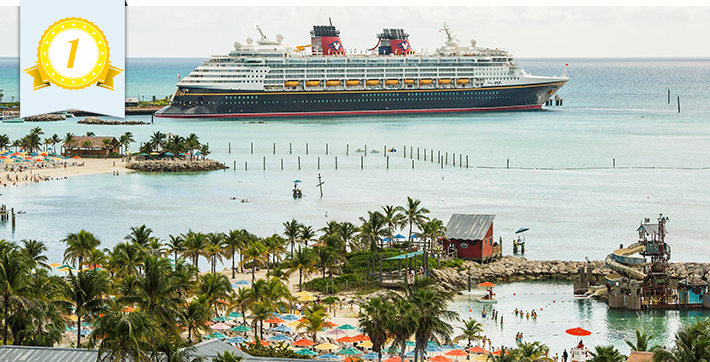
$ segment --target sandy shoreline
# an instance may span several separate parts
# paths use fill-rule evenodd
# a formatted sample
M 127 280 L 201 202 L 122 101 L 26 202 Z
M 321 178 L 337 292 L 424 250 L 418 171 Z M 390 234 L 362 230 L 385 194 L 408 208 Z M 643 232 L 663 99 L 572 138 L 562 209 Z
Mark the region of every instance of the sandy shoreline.
M 126 163 L 119 159 L 69 159 L 66 168 L 62 167 L 52 168 L 30 168 L 21 172 L 5 171 L 4 165 L 0 166 L 0 184 L 2 187 L 17 186 L 28 183 L 35 182 L 49 181 L 77 176 L 94 174 L 111 173 L 118 171 L 119 173 L 134 172 L 124 167 Z M 79 164 L 83 163 L 83 166 L 73 165 L 74 163 Z M 7 179 L 9 174 L 10 180 Z

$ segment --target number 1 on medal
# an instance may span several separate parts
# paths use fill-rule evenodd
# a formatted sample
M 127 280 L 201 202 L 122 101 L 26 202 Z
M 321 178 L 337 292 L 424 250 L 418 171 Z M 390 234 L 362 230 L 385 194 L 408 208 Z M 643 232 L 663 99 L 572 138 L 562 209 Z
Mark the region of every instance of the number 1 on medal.
M 69 56 L 67 68 L 73 68 L 75 58 L 79 39 L 77 39 L 68 42 L 72 44 Z

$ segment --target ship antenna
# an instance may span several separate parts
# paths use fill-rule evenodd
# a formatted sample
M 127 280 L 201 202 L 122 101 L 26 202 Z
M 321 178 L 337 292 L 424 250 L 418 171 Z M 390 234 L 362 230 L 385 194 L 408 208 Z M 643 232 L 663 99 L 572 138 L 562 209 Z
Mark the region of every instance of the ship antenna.
M 441 30 L 445 31 L 447 38 L 448 41 L 452 41 L 453 39 L 453 38 L 450 32 L 450 27 L 444 21 L 444 26 Z
M 257 24 L 256 28 L 259 32 L 261 34 L 262 40 L 266 40 L 267 38 L 264 34 L 263 32 Z
M 330 26 L 333 26 L 331 18 L 329 16 L 329 20 Z

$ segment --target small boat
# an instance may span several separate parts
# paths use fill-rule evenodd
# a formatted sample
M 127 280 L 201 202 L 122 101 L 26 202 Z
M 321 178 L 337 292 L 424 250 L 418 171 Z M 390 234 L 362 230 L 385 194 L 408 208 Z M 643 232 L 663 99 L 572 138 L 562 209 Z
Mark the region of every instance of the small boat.
M 374 149 L 369 152 L 372 154 L 379 154 L 380 152 Z
M 292 192 L 292 195 L 294 199 L 301 199 L 303 197 L 302 190 L 298 189 L 299 188 L 294 188 Z
M 354 151 L 357 153 L 365 153 L 366 151 L 359 148 Z
M 497 303 L 497 300 L 494 298 L 489 298 L 488 295 L 484 295 L 484 296 L 476 298 L 477 302 L 485 304 L 490 304 Z
M 483 283 L 479 283 L 478 286 L 487 288 L 486 289 L 486 294 L 480 297 L 477 297 L 476 300 L 480 303 L 488 304 L 497 303 L 497 301 L 494 297 L 495 295 L 493 292 L 492 288 L 495 287 L 495 284 L 489 282 L 485 282 Z
M 24 119 L 22 118 L 17 118 L 15 119 L 4 119 L 3 118 L 2 123 L 24 123 Z

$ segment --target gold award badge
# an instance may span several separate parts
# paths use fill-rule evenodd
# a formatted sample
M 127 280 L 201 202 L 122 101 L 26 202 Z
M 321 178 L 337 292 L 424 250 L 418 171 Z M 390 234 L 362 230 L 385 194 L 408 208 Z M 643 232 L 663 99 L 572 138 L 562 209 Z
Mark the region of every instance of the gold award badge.
M 48 28 L 41 37 L 38 48 L 38 59 L 37 66 L 24 70 L 34 78 L 33 90 L 39 89 L 50 86 L 50 83 L 65 89 L 76 90 L 84 88 L 96 83 L 97 86 L 113 90 L 113 77 L 124 71 L 110 65 L 108 41 L 102 31 L 94 24 L 86 19 L 78 18 L 66 18 L 55 23 Z

